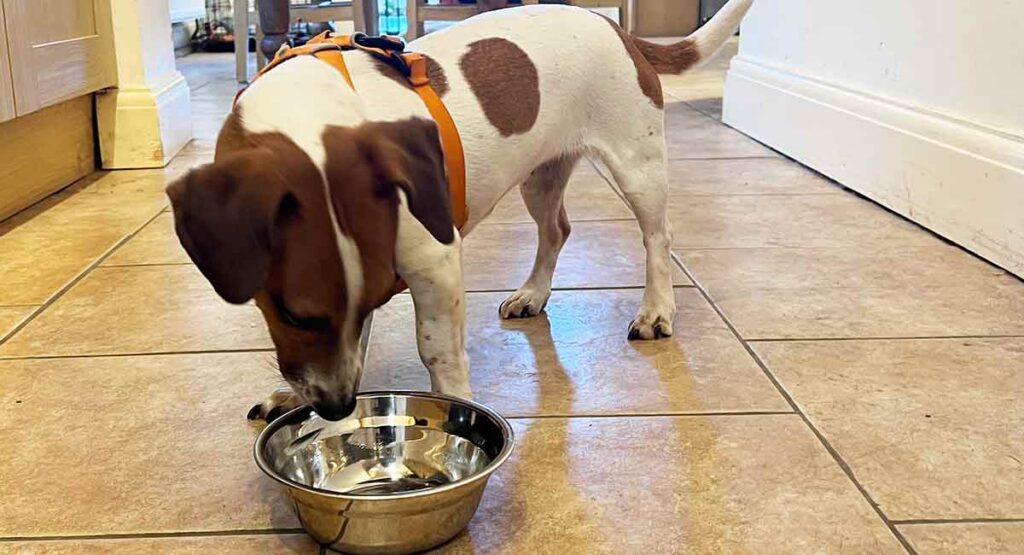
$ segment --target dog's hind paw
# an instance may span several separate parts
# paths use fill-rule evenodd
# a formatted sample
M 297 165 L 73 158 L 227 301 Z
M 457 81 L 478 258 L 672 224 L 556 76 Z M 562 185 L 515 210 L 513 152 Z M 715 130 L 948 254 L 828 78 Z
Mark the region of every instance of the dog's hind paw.
M 253 406 L 249 411 L 246 418 L 251 421 L 263 420 L 269 423 L 286 413 L 305 404 L 305 402 L 295 393 L 290 388 L 284 387 L 275 390 L 262 402 Z
M 499 313 L 502 319 L 528 318 L 539 315 L 544 309 L 550 296 L 550 291 L 538 291 L 533 289 L 521 288 L 514 293 L 508 298 L 502 302 L 499 308 Z
M 654 340 L 672 336 L 673 332 L 672 318 L 671 313 L 664 315 L 659 314 L 654 311 L 649 311 L 643 308 L 638 315 L 631 323 L 629 327 L 628 340 Z

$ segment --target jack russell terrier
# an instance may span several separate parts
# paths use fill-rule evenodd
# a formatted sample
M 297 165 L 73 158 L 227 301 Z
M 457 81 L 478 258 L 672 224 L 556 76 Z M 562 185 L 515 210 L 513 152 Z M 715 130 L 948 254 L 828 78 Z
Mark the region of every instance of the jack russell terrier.
M 225 301 L 241 304 L 253 299 L 264 315 L 288 389 L 276 391 L 249 415 L 268 419 L 307 402 L 325 419 L 342 419 L 352 412 L 362 370 L 360 338 L 363 319 L 407 284 L 414 301 L 418 347 L 435 392 L 470 398 L 469 362 L 465 352 L 465 309 L 460 247 L 462 239 L 488 215 L 503 196 L 517 185 L 538 229 L 539 245 L 531 276 L 498 309 L 504 319 L 539 315 L 549 299 L 557 257 L 571 230 L 562 195 L 579 157 L 590 154 L 603 162 L 638 220 L 646 250 L 646 281 L 642 304 L 629 327 L 628 338 L 648 340 L 671 335 L 675 309 L 670 258 L 671 234 L 666 216 L 667 178 L 662 91 L 658 74 L 680 74 L 711 56 L 733 33 L 753 0 L 731 0 L 712 20 L 683 41 L 664 46 L 632 37 L 610 20 L 583 9 L 551 5 L 529 6 L 485 13 L 410 43 L 409 49 L 426 57 L 430 84 L 455 122 L 464 151 L 467 222 L 456 230 L 438 127 L 421 98 L 398 71 L 363 50 L 344 51 L 347 76 L 313 56 L 296 56 L 262 76 L 240 95 L 219 136 L 214 161 L 168 186 L 180 241 L 201 272 Z

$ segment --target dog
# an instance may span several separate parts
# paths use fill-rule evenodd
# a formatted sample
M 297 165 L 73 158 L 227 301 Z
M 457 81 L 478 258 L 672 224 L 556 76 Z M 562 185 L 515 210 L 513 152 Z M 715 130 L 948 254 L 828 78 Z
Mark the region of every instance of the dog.
M 179 241 L 217 293 L 230 304 L 254 300 L 265 318 L 288 389 L 276 391 L 252 410 L 249 417 L 268 419 L 307 402 L 325 419 L 339 420 L 352 413 L 362 371 L 361 334 L 364 318 L 391 298 L 404 280 L 414 300 L 418 348 L 434 391 L 471 399 L 460 244 L 512 188 L 518 187 L 540 234 L 534 267 L 527 281 L 499 306 L 501 318 L 536 317 L 546 306 L 559 253 L 571 230 L 562 197 L 575 164 L 584 154 L 603 161 L 638 221 L 646 250 L 646 280 L 642 303 L 627 332 L 630 339 L 649 340 L 672 335 L 675 309 L 670 251 L 672 237 L 666 217 L 667 177 L 662 88 L 657 74 L 681 74 L 709 57 L 733 34 L 753 0 L 730 0 L 712 20 L 681 42 L 664 46 L 632 37 L 607 18 L 584 9 L 554 5 L 527 6 L 485 13 L 412 42 L 408 49 L 428 57 L 430 82 L 456 122 L 465 154 L 468 221 L 456 230 L 438 129 L 422 101 L 398 71 L 363 51 L 344 52 L 353 87 L 333 67 L 311 56 L 297 56 L 262 76 L 241 94 L 218 136 L 214 160 L 168 186 Z

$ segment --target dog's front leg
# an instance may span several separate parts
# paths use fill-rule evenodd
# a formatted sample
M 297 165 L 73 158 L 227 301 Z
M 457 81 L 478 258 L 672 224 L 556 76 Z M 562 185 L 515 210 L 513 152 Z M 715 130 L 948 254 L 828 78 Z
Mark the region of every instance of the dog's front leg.
M 468 357 L 465 352 L 465 299 L 461 262 L 461 239 L 456 231 L 453 240 L 449 245 L 438 241 L 404 207 L 400 207 L 399 229 L 396 253 L 398 274 L 405 280 L 412 295 L 415 309 L 418 351 L 430 374 L 433 391 L 468 399 L 472 397 L 469 379 Z

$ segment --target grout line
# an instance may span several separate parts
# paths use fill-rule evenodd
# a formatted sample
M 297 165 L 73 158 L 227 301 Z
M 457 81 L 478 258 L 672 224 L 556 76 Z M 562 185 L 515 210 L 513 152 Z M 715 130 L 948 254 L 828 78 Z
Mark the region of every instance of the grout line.
M 676 161 L 695 161 L 706 160 L 710 161 L 717 160 L 750 160 L 754 159 L 771 160 L 787 160 L 779 155 L 770 156 L 766 155 L 740 156 L 731 155 L 733 156 L 712 156 L 680 157 L 666 156 L 666 162 L 669 163 Z M 750 138 L 745 135 L 744 137 Z
M 901 526 L 926 525 L 963 524 L 979 524 L 1002 523 L 1024 523 L 1024 518 L 964 518 L 962 519 L 918 519 L 892 520 L 893 524 Z
M 192 265 L 192 262 L 166 262 L 162 263 L 139 263 L 133 264 L 129 263 L 113 264 L 105 264 L 99 267 L 106 269 L 107 268 L 129 268 L 162 267 L 179 267 Z
M 127 234 L 117 241 L 84 269 L 48 298 L 33 312 L 5 335 L 0 337 L 0 346 L 3 345 L 17 333 L 24 328 L 71 289 L 85 278 L 105 260 L 114 254 L 117 250 L 140 232 L 144 228 L 157 218 L 162 212 L 158 211 L 139 226 L 133 231 Z
M 262 348 L 226 349 L 204 350 L 164 351 L 117 353 L 74 354 L 70 355 L 34 355 L 12 356 L 0 356 L 0 362 L 15 360 L 40 360 L 73 359 L 114 358 L 159 356 L 190 355 L 221 354 L 262 353 L 275 352 L 272 347 Z
M 833 196 L 845 196 L 846 192 L 840 189 L 817 192 L 769 192 L 765 193 L 727 192 L 710 193 L 698 192 L 693 193 L 682 191 L 675 191 L 673 197 L 680 199 L 696 198 L 698 199 L 713 198 L 732 199 L 736 197 L 806 197 Z
M 782 415 L 787 416 L 796 416 L 797 412 L 789 411 L 766 410 L 768 411 L 709 411 L 705 412 L 693 411 L 634 413 L 627 412 L 621 413 L 558 413 L 531 415 L 516 415 L 512 416 L 504 415 L 508 420 L 540 420 L 551 419 L 556 420 L 622 418 L 636 418 L 697 417 L 723 417 L 736 416 L 741 417 Z
M 797 338 L 751 338 L 746 341 L 753 343 L 780 343 L 803 342 L 825 342 L 878 341 L 951 340 L 982 339 L 1001 339 L 1024 338 L 1024 334 L 996 334 L 994 335 L 965 335 L 911 336 L 875 336 L 853 337 L 819 337 Z
M 633 217 L 611 218 L 588 218 L 574 219 L 570 217 L 570 224 L 607 223 L 636 222 L 637 220 Z M 509 226 L 513 225 L 520 226 L 530 226 L 535 228 L 538 225 L 532 221 L 521 220 L 511 221 L 493 221 L 485 220 L 477 227 L 492 226 Z
M 686 268 L 680 257 L 673 253 L 671 257 L 722 320 L 780 394 L 790 406 L 793 411 L 799 416 L 864 498 L 893 535 L 910 555 L 918 555 L 913 547 L 887 516 L 856 476 L 852 469 L 823 434 L 800 408 L 793 398 L 750 345 L 741 335 L 731 321 L 719 307 L 701 284 L 696 280 L 694 275 Z
M 576 292 L 599 291 L 617 291 L 640 290 L 644 289 L 644 285 L 617 286 L 607 287 L 595 286 L 591 287 L 587 286 L 573 287 L 554 287 L 551 289 L 552 293 L 557 292 Z M 497 289 L 466 289 L 465 293 L 470 294 L 474 293 L 478 294 L 495 293 L 507 293 L 516 291 L 515 287 L 506 289 L 499 288 Z M 672 286 L 675 288 L 694 288 L 693 284 L 680 284 Z
M 777 245 L 723 246 L 712 247 L 708 246 L 679 245 L 673 246 L 678 249 L 684 249 L 688 252 L 705 251 L 723 251 L 762 250 L 766 251 L 789 250 L 816 250 L 827 251 L 848 250 L 857 246 L 852 244 L 830 246 L 784 245 Z M 902 251 L 911 250 L 933 250 L 946 249 L 950 246 L 947 244 L 938 245 L 932 244 L 916 244 L 914 245 L 904 245 L 896 247 Z M 819 196 L 830 196 L 828 195 L 816 195 Z M 997 268 L 1001 271 L 1006 271 L 1001 269 Z
M 268 529 L 243 529 L 204 531 L 154 532 L 99 534 L 65 535 L 37 536 L 10 536 L 0 537 L 0 543 L 11 542 L 71 541 L 89 540 L 140 539 L 182 538 L 201 537 L 217 537 L 258 535 L 285 535 L 306 534 L 302 528 L 270 528 Z
M 723 156 L 689 157 L 666 157 L 666 162 L 670 163 L 674 161 L 717 161 L 740 160 L 752 160 L 750 159 L 792 161 L 780 156 L 768 156 L 764 155 L 746 156 L 734 156 L 725 155 Z

